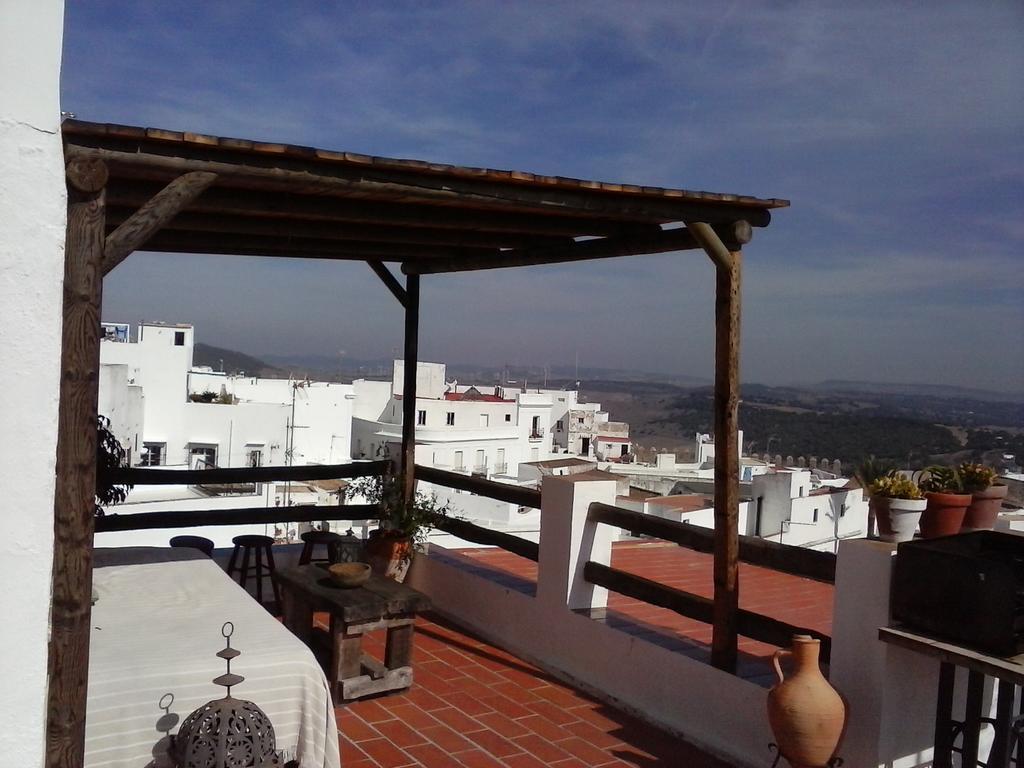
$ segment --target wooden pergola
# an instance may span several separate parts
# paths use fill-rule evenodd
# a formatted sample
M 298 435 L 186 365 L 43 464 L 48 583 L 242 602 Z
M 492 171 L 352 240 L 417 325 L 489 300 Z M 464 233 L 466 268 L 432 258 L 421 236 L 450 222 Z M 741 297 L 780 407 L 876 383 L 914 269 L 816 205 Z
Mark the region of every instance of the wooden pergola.
M 701 249 L 716 267 L 715 480 L 714 596 L 712 662 L 721 669 L 735 671 L 737 651 L 738 569 L 738 427 L 741 247 L 751 240 L 752 228 L 768 226 L 771 209 L 789 205 L 787 200 L 597 182 L 519 172 L 452 166 L 162 130 L 68 120 L 63 124 L 68 200 L 64 292 L 48 714 L 47 765 L 80 766 L 83 752 L 89 640 L 102 278 L 135 250 L 365 261 L 405 309 L 402 466 L 414 467 L 417 351 L 421 276 Z M 414 493 L 414 472 L 404 472 L 405 494 Z M 404 282 L 387 264 L 399 264 Z

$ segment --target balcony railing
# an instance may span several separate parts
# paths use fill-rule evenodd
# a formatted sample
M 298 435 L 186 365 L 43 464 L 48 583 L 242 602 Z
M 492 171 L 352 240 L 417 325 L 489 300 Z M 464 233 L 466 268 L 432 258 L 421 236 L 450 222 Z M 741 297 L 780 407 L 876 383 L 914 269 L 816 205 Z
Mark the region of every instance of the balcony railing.
M 531 430 L 529 437 L 530 440 L 538 440 L 543 439 L 544 435 L 544 428 L 535 428 Z
M 472 474 L 486 477 L 488 473 L 488 464 L 480 464 L 474 466 L 472 470 Z
M 507 473 L 508 468 L 508 464 L 504 462 L 495 464 L 493 468 L 493 474 L 499 475 Z

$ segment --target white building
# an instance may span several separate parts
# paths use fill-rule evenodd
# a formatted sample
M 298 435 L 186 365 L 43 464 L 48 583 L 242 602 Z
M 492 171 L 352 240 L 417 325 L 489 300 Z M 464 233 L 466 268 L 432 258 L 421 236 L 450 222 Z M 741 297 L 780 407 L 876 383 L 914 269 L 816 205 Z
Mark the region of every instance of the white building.
M 516 478 L 520 462 L 546 459 L 551 453 L 550 420 L 553 399 L 547 394 L 506 390 L 500 387 L 479 388 L 446 381 L 446 365 L 439 363 L 420 362 L 417 369 L 416 438 L 415 460 L 418 464 L 485 477 Z M 402 429 L 404 364 L 399 360 L 395 362 L 392 382 L 354 382 L 356 409 L 353 413 L 353 457 L 371 459 L 398 454 Z

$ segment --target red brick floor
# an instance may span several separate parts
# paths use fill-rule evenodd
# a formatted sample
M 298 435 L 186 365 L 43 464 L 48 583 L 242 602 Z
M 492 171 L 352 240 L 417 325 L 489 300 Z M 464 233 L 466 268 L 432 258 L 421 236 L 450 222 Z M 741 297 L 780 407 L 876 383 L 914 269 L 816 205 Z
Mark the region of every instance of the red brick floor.
M 834 586 L 742 563 L 740 569 L 740 607 L 804 628 L 831 634 Z M 664 542 L 618 542 L 613 545 L 612 566 L 708 598 L 713 597 L 712 556 Z M 672 611 L 612 593 L 604 621 L 622 630 L 703 660 L 710 660 L 711 625 L 683 617 Z M 538 564 L 497 548 L 449 551 L 448 556 L 462 560 L 476 573 L 530 593 L 535 587 Z M 766 664 L 776 648 L 742 636 L 739 643 L 741 676 L 767 685 L 773 679 Z
M 565 685 L 527 663 L 430 615 L 417 621 L 414 655 L 414 686 L 407 691 L 352 702 L 336 707 L 344 768 L 397 768 L 401 766 L 491 768 L 579 768 L 585 766 L 727 768 L 727 764 L 705 755 L 688 744 Z M 380 657 L 384 638 L 371 635 L 364 644 L 365 651 Z

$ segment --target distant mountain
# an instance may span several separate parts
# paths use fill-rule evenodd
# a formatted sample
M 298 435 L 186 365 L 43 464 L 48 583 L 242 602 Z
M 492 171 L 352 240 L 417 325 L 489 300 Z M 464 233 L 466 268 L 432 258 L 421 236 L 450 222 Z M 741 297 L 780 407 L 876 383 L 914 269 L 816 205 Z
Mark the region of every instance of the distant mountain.
M 196 343 L 193 352 L 193 364 L 197 366 L 208 366 L 215 370 L 233 374 L 242 373 L 254 376 L 272 377 L 283 374 L 283 370 L 255 357 L 233 350 L 218 347 L 202 343 Z
M 1024 390 L 1002 392 L 973 388 L 936 384 L 906 383 L 891 383 L 845 380 L 827 380 L 806 388 L 836 392 L 863 394 L 924 396 L 925 397 L 1005 402 L 1015 402 L 1024 401 Z

